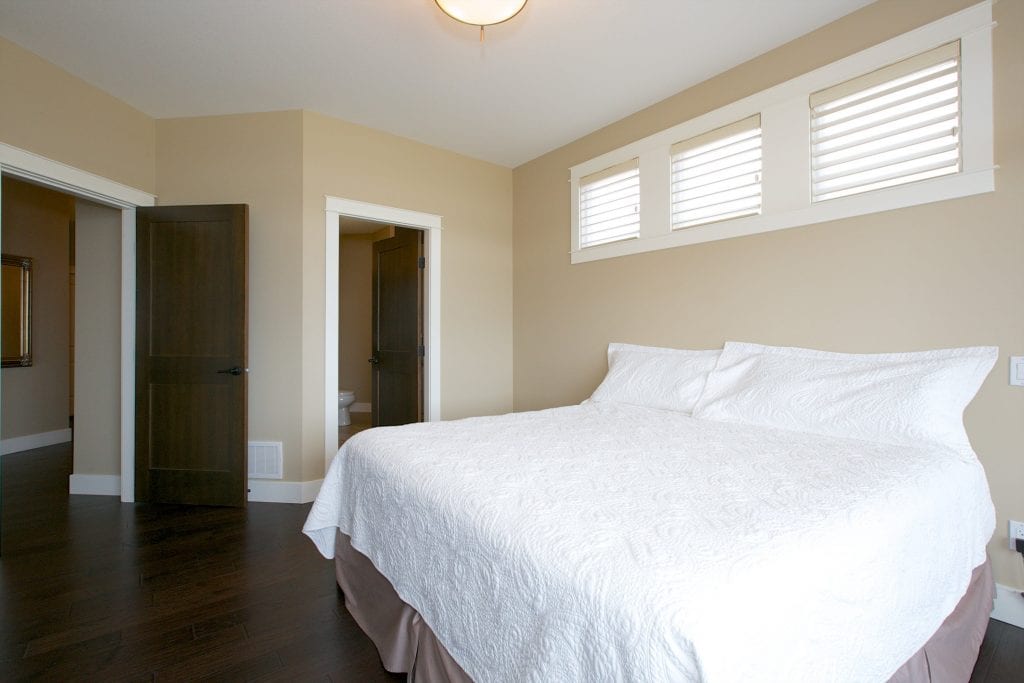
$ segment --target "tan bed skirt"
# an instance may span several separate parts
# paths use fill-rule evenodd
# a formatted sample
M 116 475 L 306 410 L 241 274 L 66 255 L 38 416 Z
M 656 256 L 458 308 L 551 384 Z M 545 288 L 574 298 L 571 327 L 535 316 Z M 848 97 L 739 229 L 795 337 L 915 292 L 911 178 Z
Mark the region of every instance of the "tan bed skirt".
M 345 597 L 346 606 L 355 620 L 375 644 L 385 669 L 392 672 L 408 672 L 408 681 L 424 683 L 463 683 L 472 681 L 438 640 L 416 610 L 401 600 L 388 580 L 378 572 L 371 561 L 352 547 L 347 536 L 338 531 L 335 562 L 337 582 Z M 987 560 L 974 570 L 967 592 L 930 640 L 893 675 L 889 683 L 963 683 L 969 680 L 987 627 L 994 597 L 994 586 L 990 565 Z

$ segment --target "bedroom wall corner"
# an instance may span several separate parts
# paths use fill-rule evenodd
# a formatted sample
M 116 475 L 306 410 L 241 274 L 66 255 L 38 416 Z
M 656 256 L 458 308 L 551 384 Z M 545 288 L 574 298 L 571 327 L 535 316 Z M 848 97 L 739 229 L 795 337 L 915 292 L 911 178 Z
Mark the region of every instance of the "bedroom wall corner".
M 301 112 L 294 111 L 157 120 L 157 191 L 160 205 L 246 203 L 249 207 L 249 440 L 283 442 L 283 479 L 290 482 L 303 482 L 301 432 L 301 379 L 305 359 L 301 355 L 302 262 L 301 255 L 302 187 Z
M 1024 589 L 1024 567 L 1006 545 L 1006 519 L 1024 519 L 1024 465 L 1019 446 L 1024 440 L 1024 390 L 1007 385 L 1007 355 L 1024 353 L 1024 318 L 1010 314 L 1024 297 L 1024 234 L 1019 220 L 1024 210 L 1024 128 L 1024 93 L 1018 84 L 1024 69 L 1024 3 L 1001 2 L 994 5 L 995 148 L 997 189 L 994 193 L 792 229 L 570 266 L 570 219 L 567 177 L 571 166 L 826 64 L 974 4 L 971 0 L 881 0 L 837 21 L 519 167 L 514 172 L 514 409 L 529 410 L 579 402 L 594 390 L 606 370 L 605 348 L 612 341 L 690 348 L 717 348 L 727 339 L 852 352 L 913 350 L 986 344 L 1001 346 L 1000 359 L 964 416 L 972 442 L 987 473 L 997 513 L 997 525 L 989 549 L 997 583 Z
M 121 419 L 121 352 L 120 343 L 121 321 L 121 211 L 82 200 L 76 200 L 76 251 L 75 340 L 76 357 L 85 360 L 75 363 L 75 427 L 73 453 L 72 493 L 107 491 L 112 495 L 120 494 L 121 459 L 119 451 Z M 113 479 L 118 481 L 117 488 L 111 491 Z M 96 482 L 107 482 L 95 489 Z
M 324 223 L 325 195 L 440 215 L 444 218 L 441 266 L 442 310 L 441 412 L 444 419 L 508 412 L 512 407 L 512 170 L 310 111 L 304 111 L 302 134 L 303 182 L 302 313 L 303 400 L 303 479 L 310 480 L 323 476 L 324 448 L 324 298 L 325 294 Z
M 3 105 L 0 109 L 0 141 L 147 192 L 155 190 L 155 121 L 127 104 L 4 38 L 0 38 L 0 92 L 4 93 Z

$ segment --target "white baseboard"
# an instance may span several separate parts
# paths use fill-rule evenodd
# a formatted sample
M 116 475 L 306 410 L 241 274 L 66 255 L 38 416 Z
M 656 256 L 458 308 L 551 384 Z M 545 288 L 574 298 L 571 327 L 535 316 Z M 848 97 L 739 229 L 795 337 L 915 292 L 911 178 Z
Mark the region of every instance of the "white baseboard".
M 72 429 L 63 429 L 0 440 L 0 455 L 24 451 L 72 441 Z
M 75 495 L 107 495 L 121 497 L 121 477 L 117 475 L 97 475 L 73 474 L 70 476 L 69 493 Z
M 300 482 L 264 480 L 252 480 L 248 482 L 248 500 L 252 502 L 291 503 L 307 503 L 314 500 L 322 483 L 322 479 Z M 70 493 L 77 495 L 105 495 L 120 496 L 120 477 L 116 475 L 95 475 L 74 474 L 70 476 Z
M 298 504 L 312 502 L 315 498 L 323 481 L 322 479 L 298 482 L 292 481 L 282 481 L 255 479 L 250 479 L 248 483 L 249 490 L 248 501 L 252 502 L 291 503 Z
M 349 408 L 350 412 L 361 413 L 368 413 L 372 412 L 372 408 L 371 403 L 367 402 L 354 402 Z
M 1021 590 L 1008 587 L 1000 584 L 996 584 L 996 598 L 991 617 L 995 619 L 1024 629 L 1024 598 L 1021 594 Z

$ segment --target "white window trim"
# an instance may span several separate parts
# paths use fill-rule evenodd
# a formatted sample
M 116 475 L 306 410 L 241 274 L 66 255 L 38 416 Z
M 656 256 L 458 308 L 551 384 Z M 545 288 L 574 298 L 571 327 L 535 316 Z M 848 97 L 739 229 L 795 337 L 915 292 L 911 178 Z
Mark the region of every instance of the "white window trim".
M 784 229 L 994 191 L 993 139 L 992 0 L 988 0 L 828 65 L 572 167 L 570 171 L 571 264 Z M 826 201 L 811 203 L 810 168 L 810 142 L 808 96 L 813 93 L 955 40 L 961 40 L 962 169 L 960 173 Z M 762 214 L 672 231 L 670 215 L 670 147 L 675 143 L 759 113 L 763 132 Z M 640 238 L 580 249 L 578 229 L 579 179 L 633 157 L 641 159 L 641 221 Z

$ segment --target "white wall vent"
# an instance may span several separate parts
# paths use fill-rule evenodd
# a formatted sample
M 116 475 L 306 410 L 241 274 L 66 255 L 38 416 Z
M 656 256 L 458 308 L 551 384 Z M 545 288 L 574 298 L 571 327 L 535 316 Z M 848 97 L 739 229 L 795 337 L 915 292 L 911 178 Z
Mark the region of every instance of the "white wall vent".
M 249 441 L 248 446 L 248 478 L 253 479 L 283 479 L 283 442 L 263 442 Z

